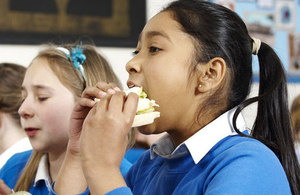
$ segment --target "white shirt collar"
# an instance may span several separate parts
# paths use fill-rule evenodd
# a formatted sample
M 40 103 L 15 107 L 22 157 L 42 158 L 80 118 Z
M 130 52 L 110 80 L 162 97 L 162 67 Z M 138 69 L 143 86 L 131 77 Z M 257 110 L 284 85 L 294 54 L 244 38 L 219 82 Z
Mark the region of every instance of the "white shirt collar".
M 160 139 L 151 146 L 150 153 L 152 159 L 159 155 L 165 158 L 176 158 L 185 154 L 188 152 L 190 153 L 196 165 L 204 156 L 205 156 L 214 145 L 224 138 L 228 136 L 238 134 L 234 130 L 232 123 L 232 119 L 236 108 L 233 108 L 220 116 L 204 127 L 197 132 L 181 144 L 175 148 L 170 136 L 166 135 Z M 241 114 L 237 117 L 237 128 L 242 131 L 246 130 L 245 122 Z
M 33 185 L 36 186 L 38 182 L 44 180 L 45 183 L 49 191 L 51 190 L 51 178 L 50 178 L 48 162 L 47 154 L 44 154 L 41 159 L 39 163 L 36 175 L 35 180 Z

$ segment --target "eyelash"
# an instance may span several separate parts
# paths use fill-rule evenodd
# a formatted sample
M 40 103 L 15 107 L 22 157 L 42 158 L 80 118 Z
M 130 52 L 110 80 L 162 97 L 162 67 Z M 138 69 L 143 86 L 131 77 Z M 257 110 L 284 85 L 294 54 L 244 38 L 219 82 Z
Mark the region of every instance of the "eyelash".
M 134 56 L 138 54 L 140 52 L 137 50 L 136 49 L 133 53 Z
M 150 46 L 149 48 L 149 52 L 151 53 L 155 53 L 160 51 L 163 50 L 159 48 L 154 46 Z M 139 50 L 135 50 L 133 53 L 133 55 L 137 55 L 139 52 Z
M 149 52 L 152 53 L 153 53 L 161 51 L 161 49 L 157 47 L 153 46 L 152 46 L 150 47 L 149 48 Z
M 47 97 L 38 97 L 38 101 L 42 102 L 47 100 L 49 98 Z

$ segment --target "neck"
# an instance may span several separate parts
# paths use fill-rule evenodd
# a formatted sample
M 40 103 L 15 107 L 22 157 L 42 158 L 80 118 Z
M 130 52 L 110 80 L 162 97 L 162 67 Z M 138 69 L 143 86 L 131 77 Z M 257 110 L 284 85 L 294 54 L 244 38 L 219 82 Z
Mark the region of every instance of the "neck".
M 201 127 L 196 127 L 192 128 L 186 129 L 184 131 L 176 130 L 169 130 L 168 133 L 172 139 L 174 146 L 176 147 L 182 143 L 197 132 L 198 132 L 200 128 L 201 130 Z
M 170 136 L 171 136 L 174 146 L 176 147 L 192 136 L 199 131 L 208 124 L 213 121 L 216 117 L 212 115 L 207 114 L 206 117 L 199 117 L 203 119 L 201 120 L 197 120 L 196 116 L 194 120 L 191 124 L 191 122 L 186 123 L 185 122 L 186 126 L 185 128 L 180 128 L 173 130 L 171 130 L 167 131 Z M 189 126 L 186 124 L 190 124 Z
M 49 169 L 50 179 L 51 177 L 52 182 L 56 180 L 57 175 L 64 160 L 66 151 L 65 150 L 61 153 L 48 153 Z
M 13 119 L 7 114 L 3 114 L 3 112 L 1 116 L 0 135 L 0 154 L 1 154 L 10 147 L 22 139 L 26 137 L 26 135 L 22 128 L 16 124 L 15 123 Z

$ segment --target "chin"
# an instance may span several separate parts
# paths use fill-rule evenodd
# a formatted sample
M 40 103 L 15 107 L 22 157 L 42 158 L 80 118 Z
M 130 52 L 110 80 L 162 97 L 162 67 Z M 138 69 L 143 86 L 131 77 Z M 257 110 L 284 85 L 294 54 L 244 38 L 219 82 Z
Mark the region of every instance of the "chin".
M 159 134 L 163 132 L 165 132 L 165 130 L 164 129 L 159 127 L 158 122 L 159 121 L 155 122 L 151 124 L 143 126 L 137 127 L 137 130 L 141 133 L 146 135 L 155 134 Z
M 31 145 L 33 150 L 39 152 L 47 152 L 46 149 L 47 148 L 42 142 L 41 144 L 39 140 L 39 142 L 35 140 L 30 140 Z
M 38 146 L 32 145 L 32 149 L 37 152 L 47 153 L 45 152 L 47 152 L 43 146 Z
M 152 134 L 154 134 L 156 130 L 156 126 L 155 123 L 151 123 L 153 124 L 146 125 L 138 127 L 137 126 L 138 131 L 142 133 L 143 134 L 147 135 Z

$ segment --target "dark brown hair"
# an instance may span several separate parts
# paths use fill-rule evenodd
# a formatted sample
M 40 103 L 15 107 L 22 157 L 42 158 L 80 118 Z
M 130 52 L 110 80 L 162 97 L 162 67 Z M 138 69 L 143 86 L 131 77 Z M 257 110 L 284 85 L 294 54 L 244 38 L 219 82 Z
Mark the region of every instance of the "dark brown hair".
M 287 88 L 285 72 L 281 62 L 278 56 L 270 46 L 262 42 L 258 53 L 258 57 L 260 69 L 259 84 L 259 93 L 257 97 L 246 99 L 249 93 L 252 82 L 252 48 L 253 40 L 249 35 L 245 24 L 239 16 L 231 10 L 217 4 L 199 0 L 179 0 L 172 3 L 163 10 L 171 12 L 175 20 L 182 26 L 182 30 L 188 34 L 194 39 L 195 49 L 195 59 L 197 63 L 206 63 L 215 57 L 220 57 L 224 59 L 229 70 L 226 74 L 226 82 L 229 82 L 209 97 L 204 107 L 200 111 L 214 110 L 214 116 L 217 116 L 232 108 L 238 107 L 233 119 L 233 124 L 236 131 L 242 136 L 246 136 L 236 126 L 236 119 L 241 110 L 253 102 L 258 102 L 257 116 L 252 129 L 251 137 L 257 139 L 269 147 L 276 155 L 280 161 L 286 173 L 293 194 L 300 194 L 300 170 L 293 143 L 289 111 L 288 107 Z M 191 71 L 197 68 L 192 66 Z
M 26 69 L 25 67 L 17 64 L 11 63 L 0 63 L 0 110 L 3 112 L 10 114 L 11 116 L 20 127 L 20 117 L 18 113 L 18 110 L 21 104 L 21 88 Z

